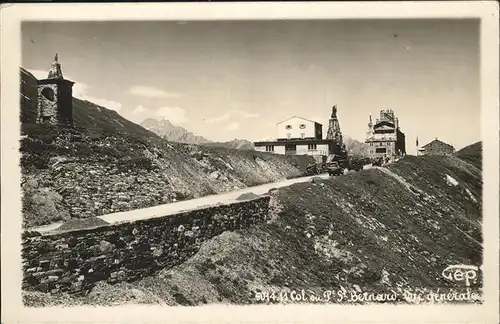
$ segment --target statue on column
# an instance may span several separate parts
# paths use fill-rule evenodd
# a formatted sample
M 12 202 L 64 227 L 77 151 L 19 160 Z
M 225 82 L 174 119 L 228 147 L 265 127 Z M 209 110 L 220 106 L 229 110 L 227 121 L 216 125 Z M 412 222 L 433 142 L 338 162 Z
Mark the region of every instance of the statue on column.
M 331 118 L 337 118 L 337 107 L 335 104 L 332 108 L 332 111 Z

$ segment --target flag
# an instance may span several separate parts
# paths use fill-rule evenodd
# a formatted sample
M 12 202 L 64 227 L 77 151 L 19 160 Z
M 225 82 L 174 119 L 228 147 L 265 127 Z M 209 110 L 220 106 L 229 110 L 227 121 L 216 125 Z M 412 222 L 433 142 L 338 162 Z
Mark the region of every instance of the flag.
M 419 146 L 418 137 L 417 135 L 416 142 L 416 146 L 418 147 Z

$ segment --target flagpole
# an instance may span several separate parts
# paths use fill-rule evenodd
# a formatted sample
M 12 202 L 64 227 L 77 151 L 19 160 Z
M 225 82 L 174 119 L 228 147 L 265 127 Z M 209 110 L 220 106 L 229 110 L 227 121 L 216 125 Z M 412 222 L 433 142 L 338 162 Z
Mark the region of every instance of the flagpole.
M 416 146 L 417 154 L 415 155 L 419 156 L 419 147 L 418 136 L 417 134 L 416 142 Z

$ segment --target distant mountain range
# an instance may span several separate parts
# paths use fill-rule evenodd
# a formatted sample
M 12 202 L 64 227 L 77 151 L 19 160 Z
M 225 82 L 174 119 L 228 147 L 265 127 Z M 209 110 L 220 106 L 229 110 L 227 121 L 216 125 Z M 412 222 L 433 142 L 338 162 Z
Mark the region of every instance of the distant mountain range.
M 158 120 L 153 118 L 146 118 L 140 125 L 146 129 L 169 141 L 192 144 L 203 144 L 211 142 L 205 138 L 188 131 L 184 128 L 179 126 L 173 125 L 169 120 L 165 119 Z
M 193 133 L 180 126 L 174 125 L 167 119 L 163 119 L 159 120 L 151 118 L 147 118 L 140 125 L 146 129 L 169 141 L 176 142 L 209 146 L 223 147 L 237 149 L 250 150 L 254 148 L 253 143 L 243 139 L 236 139 L 225 142 L 214 142 Z
M 353 139 L 348 136 L 344 135 L 343 138 L 346 149 L 349 155 L 363 157 L 367 155 L 367 144 L 366 144 L 355 139 Z
M 255 145 L 251 142 L 243 139 L 235 139 L 230 141 L 224 142 L 216 142 L 204 143 L 203 145 L 209 146 L 222 147 L 237 149 L 248 150 L 253 150 Z
M 214 142 L 193 133 L 180 126 L 173 125 L 169 120 L 165 119 L 158 120 L 152 118 L 148 118 L 141 123 L 140 125 L 146 129 L 169 141 L 192 144 L 211 146 L 223 147 L 237 149 L 250 150 L 254 149 L 253 143 L 247 140 L 241 139 L 236 139 L 225 142 Z M 344 135 L 344 141 L 347 150 L 350 155 L 361 156 L 366 156 L 366 144 Z

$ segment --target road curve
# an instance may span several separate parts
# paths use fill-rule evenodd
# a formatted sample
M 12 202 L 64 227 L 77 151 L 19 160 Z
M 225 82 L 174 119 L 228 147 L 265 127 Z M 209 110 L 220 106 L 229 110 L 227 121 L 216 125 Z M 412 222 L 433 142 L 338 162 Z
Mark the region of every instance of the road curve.
M 220 194 L 207 196 L 183 201 L 134 210 L 104 215 L 98 217 L 111 224 L 115 223 L 128 222 L 180 213 L 186 211 L 214 206 L 220 204 L 227 204 L 236 201 L 236 198 L 245 193 L 253 193 L 257 195 L 267 194 L 270 189 L 283 187 L 298 183 L 310 181 L 314 177 L 320 177 L 324 179 L 329 178 L 328 174 L 311 176 L 285 180 L 277 182 L 260 185 Z
M 301 183 L 309 181 L 314 177 L 319 177 L 325 179 L 329 178 L 328 174 L 310 176 L 291 179 L 255 186 L 245 188 L 235 191 L 213 195 L 161 205 L 121 212 L 103 215 L 97 217 L 111 224 L 123 223 L 175 214 L 191 210 L 205 208 L 222 204 L 234 203 L 239 196 L 245 193 L 252 193 L 259 195 L 268 193 L 270 189 L 284 187 L 297 183 Z M 42 233 L 46 233 L 55 230 L 62 225 L 62 221 L 38 227 L 27 229 L 30 231 L 34 231 Z

